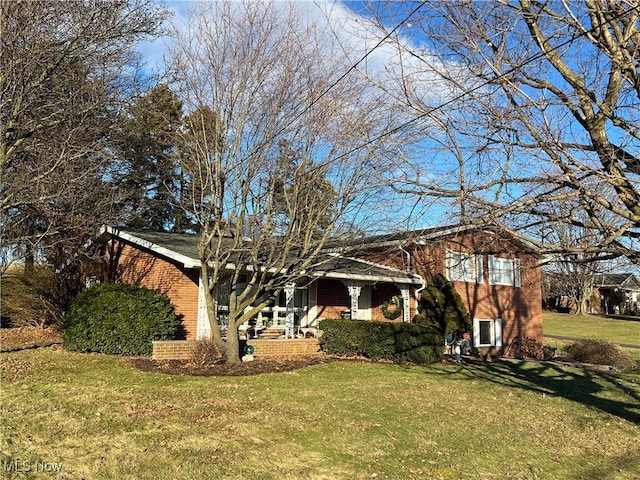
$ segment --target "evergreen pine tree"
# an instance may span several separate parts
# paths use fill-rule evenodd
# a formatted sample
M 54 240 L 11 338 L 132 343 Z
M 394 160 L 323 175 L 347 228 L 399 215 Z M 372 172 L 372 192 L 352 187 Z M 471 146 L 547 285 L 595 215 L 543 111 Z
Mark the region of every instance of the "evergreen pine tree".
M 136 229 L 161 231 L 166 230 L 184 230 L 185 226 L 181 220 L 181 212 L 178 202 L 181 185 L 177 140 L 179 130 L 182 124 L 182 104 L 175 94 L 166 85 L 160 84 L 151 89 L 130 108 L 128 116 L 122 124 L 120 140 L 124 165 L 122 181 L 127 193 L 125 197 L 127 216 L 126 225 Z
M 451 282 L 446 279 L 442 274 L 437 274 L 423 291 L 419 302 L 418 313 L 414 319 L 416 323 L 434 327 L 444 336 L 449 332 L 464 332 L 471 331 L 472 327 L 470 315 L 460 296 Z

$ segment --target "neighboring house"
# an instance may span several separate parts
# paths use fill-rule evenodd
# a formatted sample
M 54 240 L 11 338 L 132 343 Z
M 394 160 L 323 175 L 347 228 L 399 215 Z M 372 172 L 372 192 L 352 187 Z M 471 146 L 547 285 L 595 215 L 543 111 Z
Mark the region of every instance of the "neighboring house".
M 640 279 L 633 274 L 629 273 L 622 273 L 618 274 L 610 274 L 596 275 L 594 278 L 594 287 L 600 299 L 600 313 L 613 314 L 638 315 L 639 311 L 640 291 Z
M 640 313 L 639 305 L 640 297 L 640 279 L 632 273 L 606 274 L 597 274 L 583 277 L 572 280 L 564 274 L 552 272 L 543 272 L 543 290 L 545 294 L 543 300 L 544 308 L 564 313 L 576 313 L 576 307 L 575 294 L 570 296 L 566 294 L 569 288 L 580 291 L 578 287 L 584 289 L 587 295 L 585 312 L 593 314 L 613 314 L 636 315 Z
M 420 293 L 432 276 L 440 272 L 452 281 L 465 302 L 473 319 L 473 342 L 483 352 L 498 353 L 515 338 L 524 335 L 542 342 L 542 323 L 540 273 L 537 253 L 522 242 L 500 236 L 494 231 L 463 226 L 438 228 L 345 241 L 333 241 L 327 244 L 322 262 L 307 272 L 303 280 L 285 290 L 277 303 L 264 309 L 252 323 L 251 328 L 283 329 L 294 327 L 296 332 L 313 332 L 320 319 L 347 317 L 359 320 L 389 321 L 389 300 L 405 306 L 395 321 L 410 322 L 415 314 Z M 200 279 L 200 263 L 197 257 L 197 237 L 193 235 L 150 232 L 135 232 L 104 226 L 99 237 L 103 256 L 103 279 L 109 275 L 118 281 L 140 284 L 167 294 L 183 319 L 183 327 L 177 338 L 190 340 L 208 337 L 210 331 Z M 218 296 L 218 314 L 224 318 L 225 307 L 223 294 Z M 387 302 L 386 318 L 383 306 Z

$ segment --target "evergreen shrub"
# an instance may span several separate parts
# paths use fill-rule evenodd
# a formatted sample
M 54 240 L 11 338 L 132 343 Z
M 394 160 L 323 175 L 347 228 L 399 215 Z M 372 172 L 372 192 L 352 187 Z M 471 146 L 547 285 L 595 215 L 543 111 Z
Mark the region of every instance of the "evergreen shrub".
M 436 274 L 431 281 L 422 292 L 418 307 L 418 314 L 414 317 L 413 321 L 418 324 L 432 327 L 436 329 L 441 333 L 443 337 L 449 332 L 469 332 L 472 328 L 472 324 L 471 317 L 461 297 L 455 289 L 454 285 L 441 274 Z
M 444 352 L 443 338 L 435 329 L 421 325 L 393 322 L 358 321 L 325 319 L 321 321 L 319 327 L 323 333 L 319 340 L 322 350 L 330 354 L 345 356 L 361 356 L 375 360 L 384 359 L 400 363 L 431 364 L 442 360 Z
M 167 296 L 156 291 L 134 285 L 105 283 L 97 285 L 79 294 L 73 301 L 63 324 L 63 344 L 65 348 L 75 351 L 125 355 L 152 355 L 152 340 L 171 340 L 181 322 L 175 313 L 175 308 L 170 302 Z

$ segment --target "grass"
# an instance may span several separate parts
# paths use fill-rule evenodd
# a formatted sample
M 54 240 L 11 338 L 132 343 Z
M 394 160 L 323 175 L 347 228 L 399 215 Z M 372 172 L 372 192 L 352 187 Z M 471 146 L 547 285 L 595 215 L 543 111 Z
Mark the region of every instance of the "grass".
M 635 320 L 607 317 L 595 315 L 577 315 L 567 314 L 545 311 L 543 317 L 543 328 L 545 333 L 573 337 L 598 339 L 611 341 L 617 343 L 629 343 L 640 344 L 640 318 Z
M 501 362 L 484 365 L 409 367 L 386 364 L 335 362 L 286 373 L 241 377 L 187 377 L 138 372 L 116 357 L 71 353 L 58 349 L 42 349 L 2 354 L 2 461 L 30 461 L 29 465 L 62 463 L 60 473 L 47 473 L 47 478 L 128 479 L 317 479 L 537 479 L 634 479 L 640 468 L 640 390 L 637 376 L 596 372 L 529 362 Z M 2 478 L 36 478 L 34 473 L 3 471 Z
M 636 319 L 607 317 L 595 315 L 579 315 L 567 314 L 545 311 L 543 315 L 543 330 L 545 334 L 549 334 L 579 338 L 587 338 L 611 341 L 615 343 L 640 344 L 640 318 Z M 634 359 L 640 360 L 640 349 L 625 349 Z M 556 340 L 548 339 L 547 343 L 552 343 Z M 564 342 L 558 341 L 560 346 Z

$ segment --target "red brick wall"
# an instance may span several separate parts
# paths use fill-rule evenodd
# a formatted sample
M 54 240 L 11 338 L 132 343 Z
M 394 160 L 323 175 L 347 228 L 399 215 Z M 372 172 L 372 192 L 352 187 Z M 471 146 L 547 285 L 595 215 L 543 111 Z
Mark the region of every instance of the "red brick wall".
M 317 302 L 317 314 L 318 318 L 326 318 L 339 319 L 342 311 L 350 310 L 350 299 L 347 288 L 341 281 L 330 279 L 318 279 Z M 392 297 L 400 294 L 399 287 L 394 284 L 388 283 L 376 283 L 371 285 L 371 319 L 375 321 L 403 321 L 402 315 L 394 320 L 390 320 L 384 317 L 382 310 L 382 306 L 384 302 Z M 410 319 L 416 314 L 416 302 L 414 298 L 413 287 L 410 292 Z
M 326 318 L 337 319 L 341 318 L 341 312 L 350 309 L 350 299 L 347 288 L 341 281 L 330 279 L 319 279 L 317 282 L 317 318 Z
M 307 356 L 317 355 L 320 351 L 318 339 L 314 338 L 308 339 L 290 339 L 286 340 L 278 339 L 268 340 L 270 339 L 254 339 L 246 342 L 254 347 L 254 352 L 253 354 L 256 359 L 265 358 L 269 358 Z
M 542 342 L 542 317 L 541 276 L 537 256 L 527 252 L 522 248 L 507 239 L 501 238 L 488 232 L 476 232 L 466 234 L 460 234 L 444 240 L 435 241 L 426 246 L 414 247 L 411 252 L 412 270 L 422 276 L 428 282 L 437 273 L 446 274 L 445 254 L 447 249 L 462 251 L 483 255 L 483 268 L 484 280 L 482 284 L 461 282 L 454 282 L 454 286 L 465 302 L 472 318 L 490 319 L 495 318 L 503 318 L 503 347 L 522 334 Z M 521 265 L 521 287 L 489 285 L 488 268 L 488 254 L 509 258 L 519 258 Z M 403 257 L 394 250 L 377 252 L 366 255 L 367 260 L 399 268 L 403 265 Z
M 268 340 L 259 339 L 246 342 L 254 347 L 254 354 L 255 359 L 268 358 L 284 358 L 289 357 L 312 356 L 321 354 L 317 338 L 312 339 Z M 190 360 L 196 341 L 190 340 L 188 341 L 154 341 L 152 357 L 155 360 Z
M 199 272 L 195 269 L 186 269 L 177 263 L 158 258 L 147 252 L 125 244 L 122 249 L 118 263 L 118 280 L 124 283 L 132 283 L 156 290 L 167 295 L 175 306 L 177 314 L 182 317 L 182 326 L 175 339 L 195 340 L 196 336 L 198 303 L 198 294 Z
M 379 284 L 375 284 L 372 288 L 371 315 L 371 319 L 375 321 L 402 321 L 403 319 L 402 315 L 394 320 L 390 320 L 384 317 L 382 310 L 382 306 L 384 302 L 391 299 L 392 297 L 400 295 L 400 291 L 395 285 L 386 283 L 381 283 Z
M 152 359 L 157 360 L 188 360 L 191 358 L 195 342 L 196 341 L 152 341 Z

